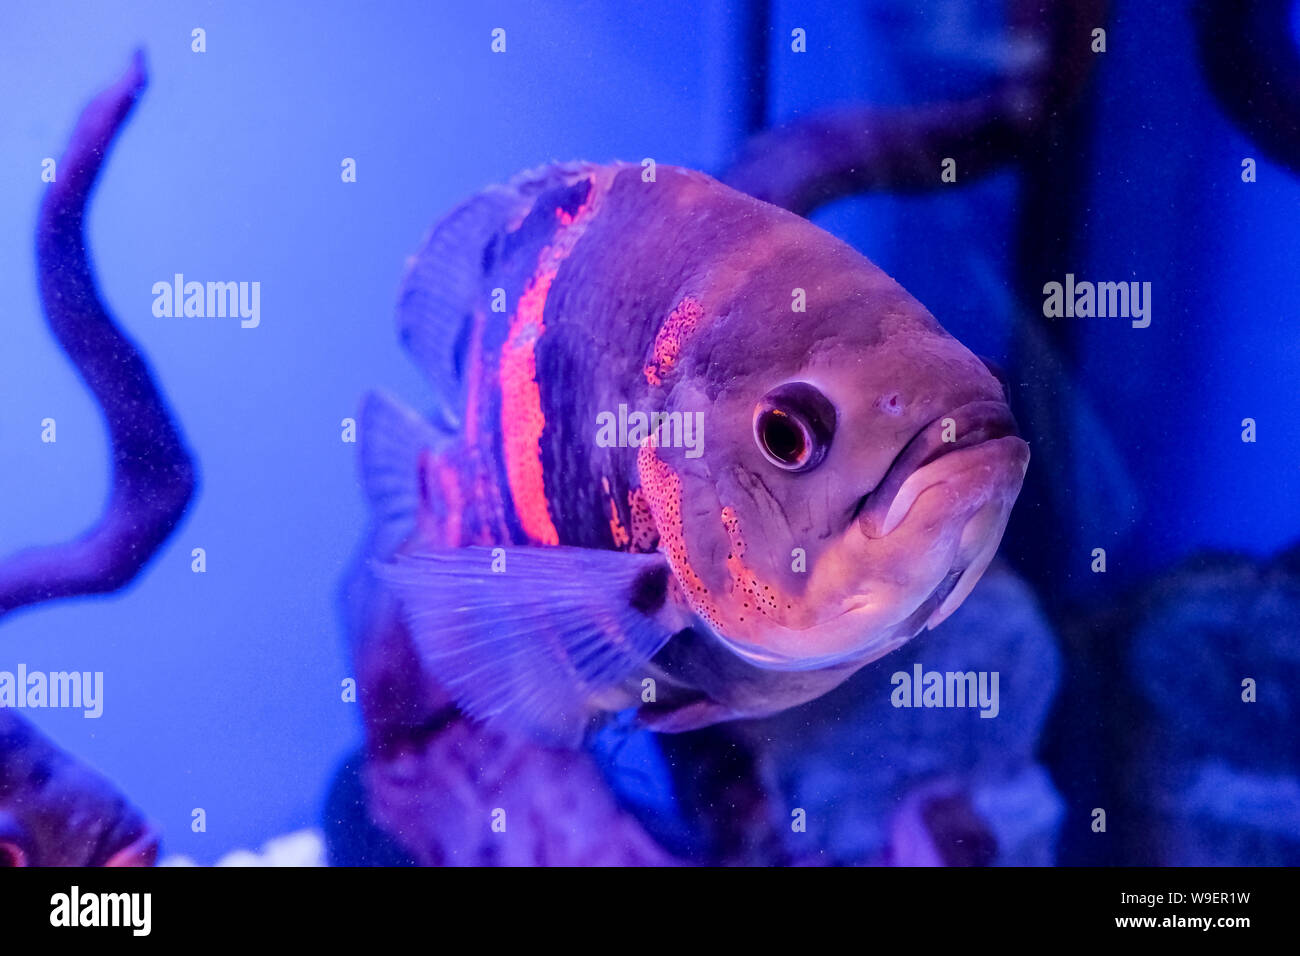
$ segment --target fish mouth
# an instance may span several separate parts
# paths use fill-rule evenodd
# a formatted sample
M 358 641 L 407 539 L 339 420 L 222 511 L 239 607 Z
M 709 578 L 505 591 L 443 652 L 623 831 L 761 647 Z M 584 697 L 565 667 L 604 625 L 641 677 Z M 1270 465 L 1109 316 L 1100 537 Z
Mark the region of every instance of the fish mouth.
M 921 606 L 932 608 L 923 625 L 933 629 L 953 613 L 969 594 L 994 558 L 1028 465 L 1029 447 L 1017 434 L 1014 418 L 1004 403 L 984 401 L 965 405 L 927 425 L 903 448 L 876 489 L 866 496 L 856 520 L 867 539 L 884 540 L 906 524 L 918 541 L 928 541 L 932 559 L 940 552 L 949 555 L 946 570 Z M 954 440 L 945 442 L 945 432 Z
M 958 463 L 965 464 L 971 456 L 957 453 L 994 443 L 991 447 L 1005 447 L 1015 455 L 1018 446 L 1024 446 L 1027 462 L 1027 447 L 1019 438 L 1015 420 L 1005 403 L 994 401 L 976 401 L 940 415 L 923 426 L 901 449 L 877 485 L 858 500 L 850 516 L 868 537 L 874 539 L 885 537 L 900 524 L 919 495 L 956 471 Z M 955 456 L 952 461 L 935 466 L 947 456 Z M 945 434 L 950 434 L 953 440 L 945 440 Z

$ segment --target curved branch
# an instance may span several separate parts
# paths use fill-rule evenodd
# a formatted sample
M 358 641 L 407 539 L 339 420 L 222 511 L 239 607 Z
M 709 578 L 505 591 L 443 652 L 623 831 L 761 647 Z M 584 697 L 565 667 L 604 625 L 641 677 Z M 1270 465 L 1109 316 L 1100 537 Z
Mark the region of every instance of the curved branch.
M 964 183 L 974 180 L 1019 157 L 1051 120 L 1076 97 L 1091 68 L 1091 29 L 1103 25 L 1105 0 L 1045 3 L 1041 0 L 1011 0 L 1009 7 L 1009 48 L 1028 54 L 1025 65 L 1009 72 L 990 93 L 965 100 L 894 109 L 854 106 L 819 112 L 757 135 L 748 142 L 735 164 L 721 178 L 730 186 L 803 215 L 834 199 L 871 190 L 918 190 L 938 187 L 941 160 L 954 157 Z
M 910 191 L 934 188 L 939 184 L 940 162 L 948 156 L 956 159 L 964 181 L 980 176 L 1006 161 L 1024 132 L 999 95 L 960 103 L 892 109 L 853 106 L 827 111 L 758 134 L 747 145 L 737 163 L 722 178 L 727 185 L 802 215 L 838 198 L 872 190 Z
M 1292 0 L 1259 0 L 1244 5 L 1237 0 L 1203 0 L 1195 10 L 1199 55 L 1209 86 L 1224 112 L 1274 161 L 1300 175 L 1300 56 L 1291 19 Z
M 76 540 L 27 550 L 0 562 L 0 616 L 16 608 L 63 597 L 116 590 L 132 579 L 170 534 L 193 496 L 196 484 L 196 468 L 146 362 L 134 344 L 117 327 L 100 298 L 86 248 L 84 221 L 86 206 L 107 151 L 146 84 L 144 59 L 138 51 L 124 75 L 85 107 L 41 206 L 36 239 L 41 298 L 50 328 L 101 407 L 109 433 L 112 461 L 111 489 L 106 509 L 98 523 Z

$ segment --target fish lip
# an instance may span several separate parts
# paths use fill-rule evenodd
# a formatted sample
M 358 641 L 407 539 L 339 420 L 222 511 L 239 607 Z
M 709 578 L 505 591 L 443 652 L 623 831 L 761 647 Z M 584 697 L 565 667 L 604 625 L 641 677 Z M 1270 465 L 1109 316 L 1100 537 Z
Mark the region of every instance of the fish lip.
M 886 534 L 886 518 L 899 491 L 911 475 L 944 456 L 1006 437 L 1019 437 L 1017 425 L 1009 408 L 1003 401 L 981 400 L 968 403 L 942 413 L 924 424 L 900 450 L 875 488 L 860 498 L 850 516 L 869 538 L 880 538 Z M 956 441 L 943 442 L 943 422 L 950 418 L 955 425 Z

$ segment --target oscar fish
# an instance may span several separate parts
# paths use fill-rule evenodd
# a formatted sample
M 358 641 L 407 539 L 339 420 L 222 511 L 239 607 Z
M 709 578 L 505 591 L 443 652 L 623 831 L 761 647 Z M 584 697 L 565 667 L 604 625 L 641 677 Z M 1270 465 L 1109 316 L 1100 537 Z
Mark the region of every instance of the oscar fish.
M 998 546 L 1029 461 L 1002 386 L 988 365 L 951 337 L 925 308 L 863 255 L 806 220 L 684 168 L 571 163 L 546 166 L 479 193 L 438 223 L 408 264 L 397 305 L 400 337 L 433 388 L 434 402 L 422 415 L 382 391 L 367 395 L 360 419 L 362 478 L 373 508 L 371 580 L 397 610 L 419 666 L 467 713 L 552 741 L 579 743 L 599 714 L 633 709 L 641 725 L 672 732 L 776 712 L 819 696 L 953 612 L 978 581 Z

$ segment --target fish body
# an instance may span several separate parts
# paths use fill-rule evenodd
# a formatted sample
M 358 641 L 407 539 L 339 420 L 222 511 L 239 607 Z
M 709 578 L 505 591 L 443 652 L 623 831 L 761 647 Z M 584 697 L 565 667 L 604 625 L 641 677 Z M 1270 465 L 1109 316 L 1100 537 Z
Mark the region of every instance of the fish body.
M 409 265 L 398 307 L 400 335 L 436 391 L 435 407 L 424 417 L 379 393 L 368 398 L 361 422 L 363 475 L 376 512 L 374 539 L 380 585 L 396 602 L 423 666 L 469 712 L 570 742 L 582 736 L 594 713 L 633 707 L 655 729 L 681 730 L 780 710 L 820 695 L 955 609 L 992 559 L 1029 459 L 999 384 L 986 365 L 944 332 L 926 310 L 865 257 L 800 217 L 745 196 L 698 172 L 662 166 L 648 179 L 639 165 L 562 164 L 543 168 L 481 193 L 441 221 Z

